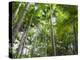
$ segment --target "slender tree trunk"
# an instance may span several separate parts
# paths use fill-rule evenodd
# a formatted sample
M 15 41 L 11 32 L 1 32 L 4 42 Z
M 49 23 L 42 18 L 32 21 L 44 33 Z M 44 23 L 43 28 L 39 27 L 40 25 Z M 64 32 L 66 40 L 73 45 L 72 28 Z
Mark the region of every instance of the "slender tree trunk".
M 78 45 L 77 36 L 77 32 L 75 27 L 75 23 L 73 26 L 74 34 L 74 38 L 73 45 L 74 51 L 73 49 L 74 53 L 74 54 L 78 54 Z
M 52 17 L 51 19 L 53 12 L 51 8 L 51 4 L 50 6 L 50 10 L 51 14 L 50 19 L 50 23 L 51 35 L 52 47 L 53 50 L 52 53 L 53 51 L 52 55 L 56 56 L 56 47 L 55 42 L 53 29 L 52 20 L 51 21 Z
M 22 3 L 19 3 L 19 5 L 16 10 L 14 16 L 13 14 L 12 21 L 14 22 L 16 17 L 19 12 L 19 10 L 21 6 Z
M 51 35 L 52 47 L 53 51 L 52 55 L 56 56 L 56 49 L 54 36 L 53 28 L 51 19 L 50 18 L 50 23 Z M 51 16 L 52 16 L 52 15 L 51 14 Z
M 24 10 L 21 15 L 19 21 L 15 27 L 15 28 L 12 29 L 12 35 L 13 33 L 12 38 L 12 45 L 13 47 L 13 43 L 15 42 L 15 39 L 16 35 L 20 28 L 24 20 L 25 14 L 26 16 L 26 11 L 28 10 L 29 4 L 30 3 L 26 3 L 25 6 Z
M 17 51 L 18 57 L 20 57 L 23 51 L 24 45 L 26 41 L 25 41 L 27 37 L 28 30 L 30 29 L 30 26 L 32 22 L 32 19 L 33 15 L 30 20 L 28 28 L 24 30 L 24 32 L 21 38 L 20 44 Z
M 45 44 L 45 56 L 47 56 L 47 45 L 48 41 L 46 33 L 45 35 L 44 38 L 45 42 L 44 40 Z
M 35 43 L 35 39 L 36 41 L 39 34 L 39 31 L 37 31 L 35 32 L 34 33 L 31 39 L 32 43 L 32 48 L 31 53 L 31 57 L 33 57 L 34 49 L 37 43 Z M 39 29 L 39 28 L 40 27 L 36 28 Z

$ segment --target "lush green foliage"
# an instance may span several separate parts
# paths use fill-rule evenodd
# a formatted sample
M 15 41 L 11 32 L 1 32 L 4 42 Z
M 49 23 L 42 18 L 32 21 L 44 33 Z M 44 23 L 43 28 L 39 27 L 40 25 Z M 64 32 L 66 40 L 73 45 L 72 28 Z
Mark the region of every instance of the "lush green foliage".
M 77 6 L 71 5 L 67 5 L 53 4 L 35 3 L 27 3 L 27 5 L 29 5 L 29 7 L 27 7 L 26 13 L 27 12 L 23 19 L 23 21 L 20 26 L 20 28 L 19 28 L 15 38 L 15 42 L 11 44 L 17 45 L 18 46 L 17 48 L 13 47 L 12 47 L 14 52 L 9 52 L 12 53 L 13 57 L 14 58 L 29 57 L 33 57 L 48 56 L 67 55 L 71 55 L 78 54 L 78 45 L 77 47 L 78 40 L 77 35 L 78 37 L 78 17 Z M 12 24 L 13 30 L 16 29 L 16 26 L 20 20 L 20 19 L 22 16 L 25 6 L 26 6 L 26 3 L 18 2 L 13 2 L 12 7 L 12 19 L 15 14 L 20 3 L 21 3 L 21 7 L 20 5 L 19 10 L 16 16 L 14 17 L 16 18 L 11 20 L 13 21 Z M 23 34 L 19 36 L 19 33 L 22 32 L 23 32 Z M 25 38 L 21 37 L 20 36 L 25 36 Z M 24 40 L 24 42 L 21 42 L 21 40 Z M 17 52 L 19 51 L 23 52 L 21 53 Z M 24 35 L 25 33 L 26 35 L 26 36 Z M 22 50 L 19 49 L 22 48 Z M 25 50 L 26 52 L 23 51 Z M 15 33 L 14 31 L 13 33 Z M 20 47 L 21 46 L 23 47 Z

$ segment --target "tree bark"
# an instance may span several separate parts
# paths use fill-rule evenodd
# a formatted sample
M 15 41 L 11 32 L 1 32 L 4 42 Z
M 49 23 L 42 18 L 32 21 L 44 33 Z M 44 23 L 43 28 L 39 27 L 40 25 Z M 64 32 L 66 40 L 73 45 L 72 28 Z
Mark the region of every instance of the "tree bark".
M 52 9 L 51 8 L 51 4 L 50 6 L 50 10 L 51 14 L 50 19 L 50 23 L 51 35 L 52 47 L 53 50 L 52 53 L 53 51 L 52 55 L 56 56 L 56 48 L 54 36 L 53 27 L 51 18 L 53 13 Z
M 73 45 L 74 51 L 73 49 L 74 54 L 78 54 L 78 45 L 77 34 L 75 26 L 75 23 L 73 26 L 74 34 L 74 38 Z
M 25 41 L 27 37 L 28 30 L 30 29 L 30 26 L 32 22 L 32 19 L 33 15 L 30 20 L 29 25 L 27 29 L 25 28 L 24 32 L 21 38 L 20 44 L 17 51 L 18 57 L 20 57 L 23 51 L 24 45 L 26 41 Z
M 30 3 L 26 3 L 25 6 L 25 7 L 19 19 L 19 21 L 15 27 L 15 28 L 12 29 L 12 45 L 13 47 L 13 43 L 15 42 L 15 39 L 16 35 L 20 28 L 22 23 L 23 23 L 25 15 L 26 15 L 26 11 L 28 10 L 29 4 Z
M 51 24 L 50 27 L 51 31 L 51 35 L 52 47 L 53 51 L 52 55 L 56 56 L 56 50 L 55 41 L 53 33 L 53 28 L 51 20 L 50 23 Z
M 32 43 L 32 48 L 31 53 L 31 57 L 35 56 L 33 55 L 35 46 L 36 46 L 36 44 L 35 39 L 36 41 L 39 34 L 39 31 L 37 31 L 35 32 L 34 33 L 31 39 Z M 39 29 L 38 25 L 37 28 L 38 29 Z
M 19 5 L 16 10 L 12 18 L 13 23 L 16 17 L 19 12 L 19 10 L 21 6 L 22 3 L 19 3 Z

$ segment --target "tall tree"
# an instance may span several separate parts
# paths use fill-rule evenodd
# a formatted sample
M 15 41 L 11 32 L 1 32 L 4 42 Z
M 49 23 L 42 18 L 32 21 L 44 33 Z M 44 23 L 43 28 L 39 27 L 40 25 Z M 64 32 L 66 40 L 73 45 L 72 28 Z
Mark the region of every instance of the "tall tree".
M 51 35 L 52 47 L 53 51 L 52 55 L 56 56 L 56 49 L 54 36 L 53 32 L 53 28 L 52 17 L 53 12 L 51 8 L 51 4 L 50 6 L 50 10 L 51 14 L 50 16 L 51 20 L 50 18 L 50 23 Z
M 20 57 L 23 51 L 24 45 L 26 41 L 25 41 L 27 37 L 28 31 L 30 28 L 32 21 L 33 16 L 31 16 L 31 19 L 30 19 L 28 28 L 25 28 L 23 32 L 24 32 L 21 38 L 20 44 L 17 51 L 18 57 Z M 26 24 L 26 26 L 27 26 L 27 25 Z
M 20 8 L 22 4 L 22 2 L 20 2 L 14 14 L 13 15 L 12 20 L 14 24 L 14 21 L 16 17 L 19 12 Z
M 12 45 L 13 47 L 13 43 L 15 42 L 15 39 L 16 35 L 20 28 L 24 20 L 24 18 L 26 14 L 30 4 L 28 3 L 26 3 L 23 11 L 20 17 L 19 21 L 15 27 L 15 28 L 12 29 L 12 35 L 13 33 L 12 38 Z

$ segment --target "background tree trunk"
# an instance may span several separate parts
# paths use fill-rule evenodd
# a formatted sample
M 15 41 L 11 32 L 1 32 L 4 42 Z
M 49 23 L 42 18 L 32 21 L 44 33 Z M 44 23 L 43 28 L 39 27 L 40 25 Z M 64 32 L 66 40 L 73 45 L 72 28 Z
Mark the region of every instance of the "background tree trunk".
M 52 46 L 53 51 L 52 55 L 56 56 L 56 50 L 55 41 L 53 33 L 53 28 L 51 20 L 50 21 L 50 25 L 51 23 L 50 27 L 51 31 L 49 32 L 51 32 L 51 36 Z
M 52 10 L 52 6 L 50 4 L 50 14 L 51 12 L 50 19 L 50 26 L 51 32 L 50 30 L 51 34 L 51 38 L 52 46 L 53 51 L 51 52 L 53 52 L 52 55 L 56 56 L 56 49 L 54 36 L 53 26 L 52 19 L 51 21 L 53 12 Z
M 75 23 L 73 26 L 74 34 L 74 38 L 73 45 L 74 51 L 73 49 L 74 53 L 74 54 L 78 54 L 78 42 L 77 37 L 78 39 L 77 34 L 77 32 L 75 27 Z

